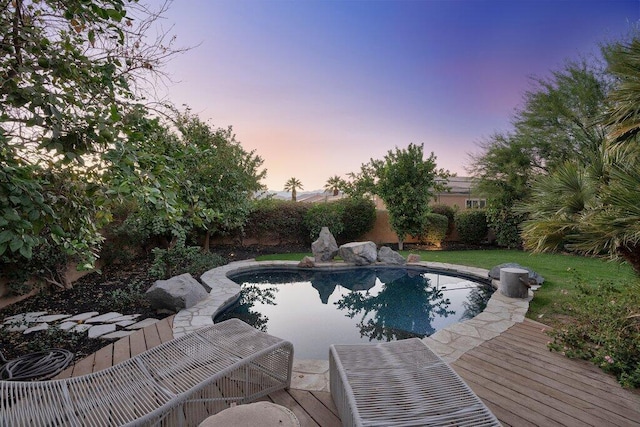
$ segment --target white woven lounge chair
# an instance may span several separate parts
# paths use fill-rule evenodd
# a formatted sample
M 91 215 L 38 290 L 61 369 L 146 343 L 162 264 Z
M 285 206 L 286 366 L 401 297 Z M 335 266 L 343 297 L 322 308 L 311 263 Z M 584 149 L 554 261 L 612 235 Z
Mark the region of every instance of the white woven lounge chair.
M 483 403 L 454 371 L 419 339 L 414 338 L 394 342 L 353 345 L 331 345 L 330 350 L 330 390 L 344 426 L 500 426 L 499 422 Z
M 290 386 L 293 351 L 291 343 L 259 331 L 236 319 L 231 319 L 162 344 L 126 361 L 104 370 L 84 376 L 60 380 L 33 382 L 0 381 L 0 426 L 137 426 L 196 426 L 207 417 L 229 407 L 233 403 L 248 403 L 272 392 Z

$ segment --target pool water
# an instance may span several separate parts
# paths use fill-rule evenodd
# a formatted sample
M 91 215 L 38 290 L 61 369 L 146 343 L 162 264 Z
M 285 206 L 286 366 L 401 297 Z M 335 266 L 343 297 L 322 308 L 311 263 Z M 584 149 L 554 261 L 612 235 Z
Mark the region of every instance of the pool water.
M 347 270 L 331 271 L 325 270 L 271 269 L 255 270 L 230 276 L 231 280 L 241 285 L 242 290 L 240 298 L 236 304 L 216 318 L 216 322 L 233 317 L 237 317 L 257 328 L 293 343 L 296 359 L 328 359 L 329 344 L 347 344 L 397 340 L 414 337 L 424 337 L 461 320 L 472 318 L 483 310 L 493 291 L 490 285 L 462 277 L 431 271 L 400 268 L 378 267 L 374 268 L 362 267 Z

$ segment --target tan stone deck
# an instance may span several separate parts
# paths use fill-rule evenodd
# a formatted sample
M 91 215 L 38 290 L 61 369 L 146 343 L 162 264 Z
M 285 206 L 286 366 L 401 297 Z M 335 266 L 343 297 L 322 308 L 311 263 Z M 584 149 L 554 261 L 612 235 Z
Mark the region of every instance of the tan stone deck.
M 640 393 L 622 389 L 611 376 L 605 374 L 590 363 L 573 360 L 547 350 L 546 344 L 549 338 L 543 331 L 544 325 L 526 319 L 462 355 L 451 365 L 455 369 L 505 426 L 640 426 Z M 61 377 L 81 375 L 103 369 L 165 341 L 173 338 L 172 327 L 173 316 L 107 346 L 61 373 Z M 328 392 L 293 389 L 270 394 L 266 400 L 288 407 L 295 413 L 303 426 L 340 426 L 337 410 Z

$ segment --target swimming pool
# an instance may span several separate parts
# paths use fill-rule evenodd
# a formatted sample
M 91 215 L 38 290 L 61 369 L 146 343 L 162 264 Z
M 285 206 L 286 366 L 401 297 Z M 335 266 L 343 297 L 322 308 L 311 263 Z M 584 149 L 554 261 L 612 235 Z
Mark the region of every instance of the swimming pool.
M 425 337 L 451 324 L 473 317 L 482 311 L 494 289 L 481 279 L 454 275 L 423 268 L 371 267 L 359 267 L 336 270 L 281 268 L 259 269 L 232 274 L 228 278 L 241 285 L 242 291 L 239 300 L 231 307 L 216 318 L 216 322 L 232 317 L 237 317 L 257 328 L 293 342 L 297 359 L 328 359 L 329 344 L 340 344 L 396 340 L 414 337 Z

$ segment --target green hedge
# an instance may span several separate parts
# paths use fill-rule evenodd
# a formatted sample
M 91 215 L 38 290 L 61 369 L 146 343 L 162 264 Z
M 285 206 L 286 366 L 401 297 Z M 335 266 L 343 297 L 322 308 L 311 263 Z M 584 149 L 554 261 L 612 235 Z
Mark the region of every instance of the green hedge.
M 445 238 L 446 237 L 449 225 L 449 221 L 447 217 L 443 215 L 435 213 L 429 213 L 427 216 L 428 224 L 426 229 L 421 237 L 424 243 L 440 247 Z
M 471 244 L 479 244 L 487 238 L 488 231 L 487 218 L 485 210 L 477 209 L 472 209 L 457 213 L 455 219 L 456 226 L 460 240 L 464 243 Z
M 450 206 L 442 204 L 436 204 L 431 207 L 431 212 L 435 214 L 444 215 L 448 221 L 448 225 L 446 233 L 447 236 L 451 235 L 455 227 L 455 212 L 456 212 L 454 208 Z
M 305 215 L 310 206 L 307 204 L 271 199 L 256 200 L 243 231 L 244 236 L 256 237 L 268 235 L 278 239 L 282 242 L 293 242 L 306 243 L 309 239 L 309 232 L 304 222 Z

